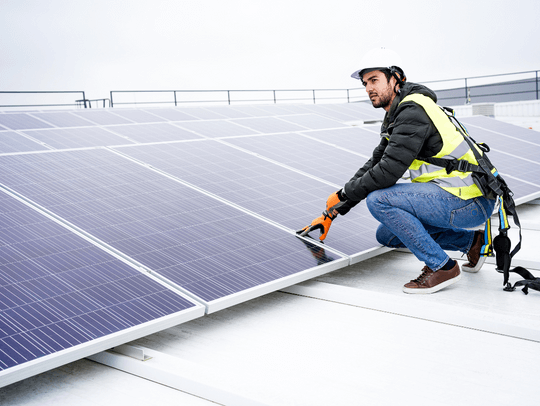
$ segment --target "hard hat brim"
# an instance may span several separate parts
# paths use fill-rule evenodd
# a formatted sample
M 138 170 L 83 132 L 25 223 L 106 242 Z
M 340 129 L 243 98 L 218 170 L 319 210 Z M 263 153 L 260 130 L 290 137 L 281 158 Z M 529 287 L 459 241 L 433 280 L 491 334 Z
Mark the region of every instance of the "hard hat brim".
M 384 67 L 375 67 L 373 68 L 366 68 L 355 71 L 352 75 L 351 73 L 351 77 L 358 80 L 362 80 L 363 75 L 372 71 L 379 70 L 388 69 Z

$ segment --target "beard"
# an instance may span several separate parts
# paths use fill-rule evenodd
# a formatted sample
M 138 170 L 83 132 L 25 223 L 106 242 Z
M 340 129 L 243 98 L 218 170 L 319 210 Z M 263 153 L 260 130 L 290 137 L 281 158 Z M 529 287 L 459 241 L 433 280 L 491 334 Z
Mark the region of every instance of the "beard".
M 374 108 L 383 108 L 383 109 L 389 106 L 393 99 L 393 91 L 390 86 L 381 94 L 377 94 L 378 98 L 374 99 L 370 99 Z

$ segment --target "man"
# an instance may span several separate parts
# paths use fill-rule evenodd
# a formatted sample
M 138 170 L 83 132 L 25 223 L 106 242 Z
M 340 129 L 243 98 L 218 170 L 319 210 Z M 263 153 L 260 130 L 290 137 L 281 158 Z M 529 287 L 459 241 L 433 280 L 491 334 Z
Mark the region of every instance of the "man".
M 396 52 L 382 48 L 371 51 L 364 58 L 361 69 L 353 73 L 352 77 L 361 80 L 374 108 L 383 108 L 386 112 L 381 129 L 381 140 L 370 158 L 342 188 L 328 198 L 325 213 L 299 232 L 303 235 L 318 228 L 321 232 L 320 241 L 325 239 L 333 219 L 339 214 L 343 215 L 361 201 L 365 199 L 370 212 L 380 223 L 376 233 L 377 241 L 386 247 L 399 248 L 407 247 L 425 265 L 418 277 L 403 286 L 403 291 L 407 293 L 433 293 L 458 281 L 462 277 L 459 265 L 446 254 L 444 250 L 456 250 L 467 254 L 468 262 L 461 267 L 463 271 L 478 272 L 485 258 L 480 256 L 484 241 L 484 232 L 465 230 L 483 224 L 493 212 L 495 200 L 484 197 L 475 183 L 471 172 L 452 170 L 449 174 L 446 168 L 425 162 L 431 157 L 456 162 L 463 161 L 477 165 L 474 153 L 444 111 L 436 105 L 436 96 L 434 92 L 422 85 L 407 82 Z M 412 183 L 396 183 L 409 170 Z

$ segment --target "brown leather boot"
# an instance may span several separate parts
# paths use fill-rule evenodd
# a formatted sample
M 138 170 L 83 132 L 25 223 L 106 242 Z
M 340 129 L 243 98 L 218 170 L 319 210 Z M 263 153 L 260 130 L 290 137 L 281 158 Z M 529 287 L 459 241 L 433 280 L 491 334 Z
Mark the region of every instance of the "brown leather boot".
M 427 294 L 437 292 L 445 287 L 457 282 L 461 279 L 461 273 L 457 261 L 453 268 L 446 270 L 439 269 L 438 271 L 434 272 L 427 265 L 423 269 L 421 275 L 417 278 L 404 285 L 403 290 L 405 293 L 420 294 Z
M 480 256 L 481 249 L 484 243 L 484 231 L 480 230 L 476 230 L 474 239 L 473 243 L 467 254 L 467 258 L 469 262 L 462 265 L 462 271 L 471 273 L 475 273 L 479 271 L 483 265 L 486 259 L 486 256 Z

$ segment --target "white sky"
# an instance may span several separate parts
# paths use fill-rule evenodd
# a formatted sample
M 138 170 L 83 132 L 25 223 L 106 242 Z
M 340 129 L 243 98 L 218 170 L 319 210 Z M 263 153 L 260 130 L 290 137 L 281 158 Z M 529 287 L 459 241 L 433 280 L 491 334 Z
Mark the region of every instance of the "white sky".
M 376 47 L 385 46 L 400 52 L 408 79 L 413 82 L 514 72 L 540 69 L 540 0 L 391 0 L 385 1 L 339 0 L 62 0 L 0 0 L 0 90 L 84 90 L 89 98 L 108 97 L 109 90 L 216 89 L 356 88 L 361 84 L 350 77 L 365 52 Z

